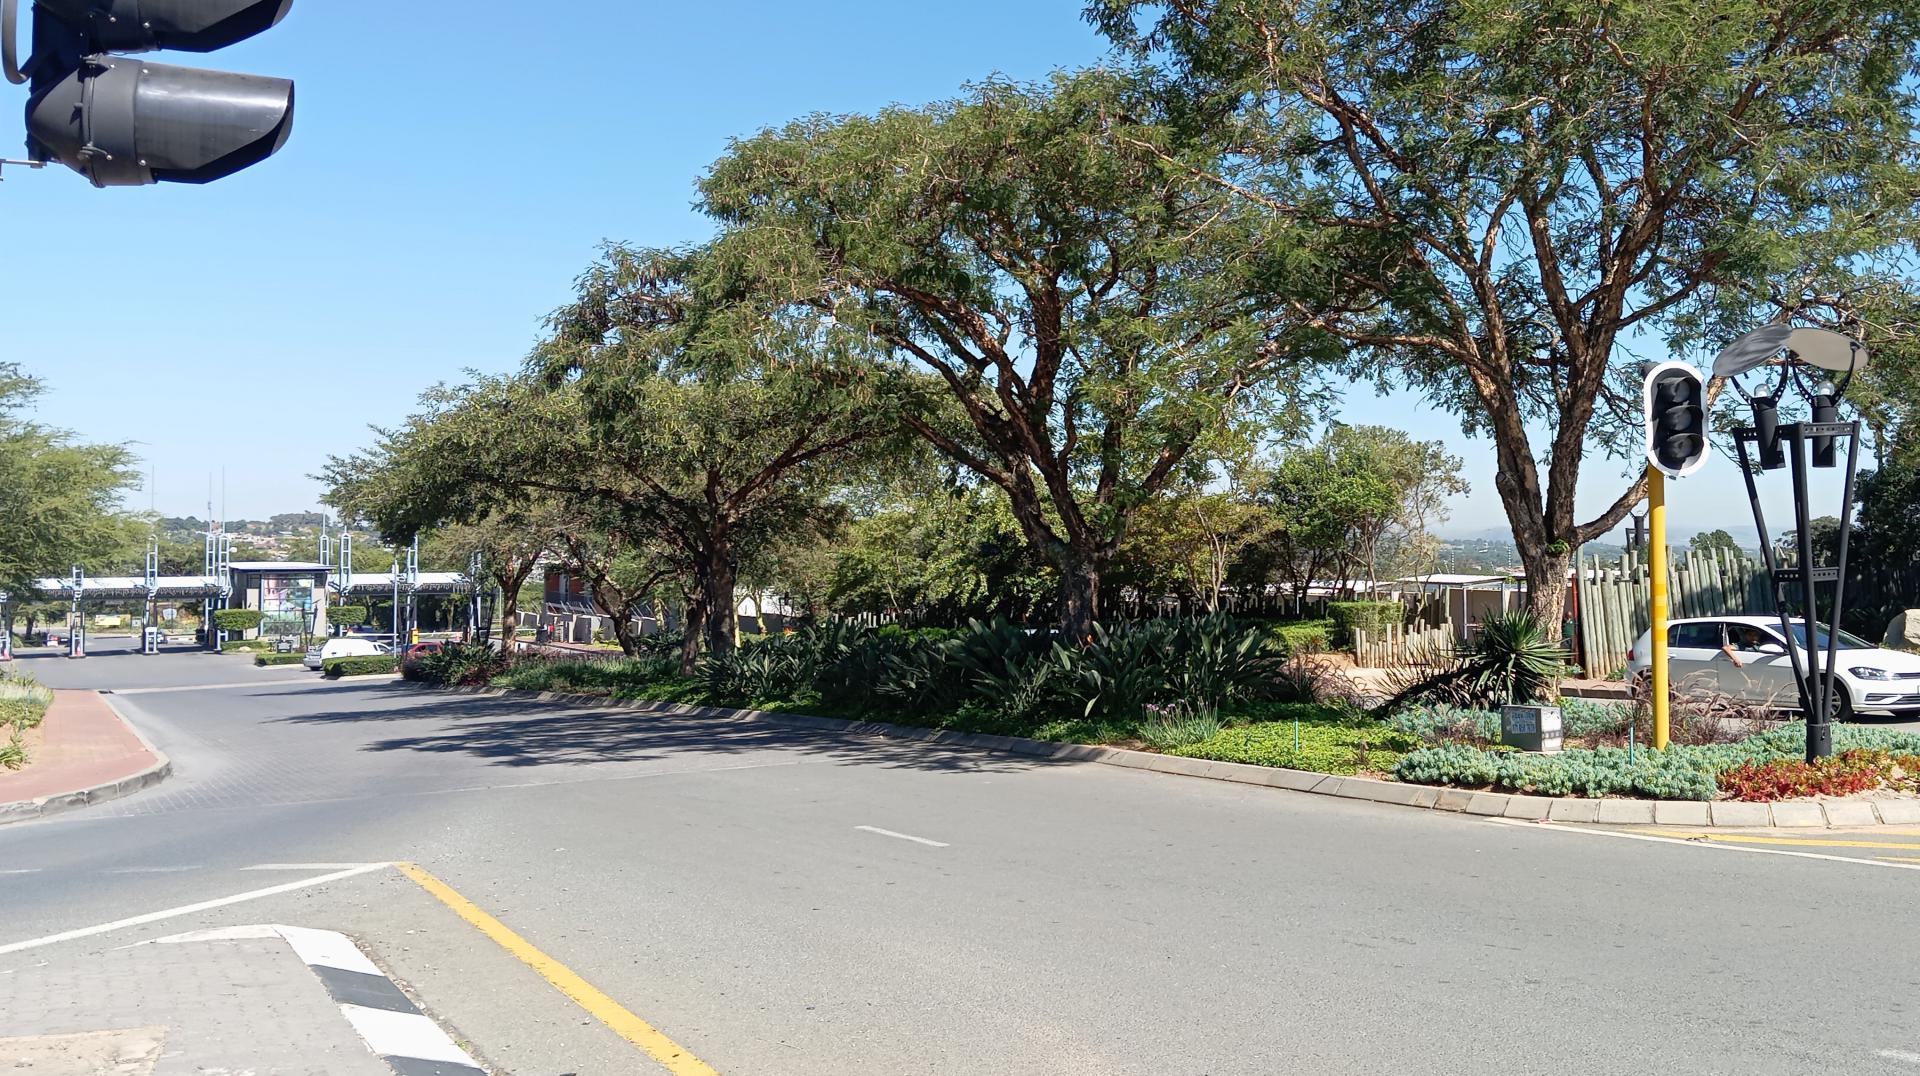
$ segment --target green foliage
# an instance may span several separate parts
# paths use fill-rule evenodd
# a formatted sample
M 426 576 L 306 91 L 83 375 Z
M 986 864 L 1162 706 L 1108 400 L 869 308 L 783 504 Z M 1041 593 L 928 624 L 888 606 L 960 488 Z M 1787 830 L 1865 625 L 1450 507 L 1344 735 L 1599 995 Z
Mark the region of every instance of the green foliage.
M 491 646 L 471 644 L 448 643 L 436 651 L 402 661 L 401 672 L 406 679 L 445 685 L 470 685 L 485 684 L 506 670 L 509 664 L 507 657 Z
M 1629 703 L 1576 697 L 1563 697 L 1557 702 L 1562 712 L 1563 730 L 1566 736 L 1583 738 L 1599 735 L 1622 735 L 1633 718 L 1633 708 Z
M 1572 749 L 1551 755 L 1491 752 L 1460 744 L 1419 750 L 1408 755 L 1393 772 L 1402 781 L 1561 796 L 1631 795 L 1650 798 L 1706 800 L 1715 797 L 1719 775 L 1742 764 L 1804 757 L 1805 725 L 1793 722 L 1731 744 L 1690 746 L 1675 745 L 1659 752 L 1616 748 Z M 1907 754 L 1920 752 L 1920 734 L 1846 724 L 1835 729 L 1836 752 L 1860 750 Z
M 1550 636 L 1531 612 L 1518 610 L 1487 619 L 1476 637 L 1448 654 L 1436 655 L 1433 664 L 1408 678 L 1387 705 L 1391 711 L 1413 703 L 1441 703 L 1486 709 L 1512 704 L 1528 704 L 1548 697 L 1566 671 L 1566 655 L 1556 635 Z
M 1137 727 L 1137 735 L 1147 745 L 1162 752 L 1173 751 L 1211 740 L 1221 734 L 1223 723 L 1216 709 L 1208 707 L 1191 707 L 1181 703 L 1168 706 L 1149 706 Z
M 1192 136 L 1221 154 L 1214 174 L 1281 222 L 1314 221 L 1319 290 L 1285 297 L 1326 312 L 1319 324 L 1348 343 L 1353 376 L 1412 388 L 1493 440 L 1503 464 L 1499 489 L 1530 572 L 1565 571 L 1565 553 L 1612 530 L 1628 501 L 1592 520 L 1578 521 L 1580 463 L 1587 451 L 1636 445 L 1639 422 L 1606 403 L 1635 381 L 1642 345 L 1712 346 L 1779 313 L 1887 325 L 1856 298 L 1882 282 L 1906 296 L 1920 157 L 1913 152 L 1920 86 L 1913 77 L 1920 20 L 1907 0 L 1803 6 L 1728 0 L 1632 7 L 1525 0 L 1438 0 L 1408 9 L 1379 3 L 1092 0 L 1088 16 L 1182 97 Z M 1535 588 L 1543 620 L 1558 624 L 1560 588 Z
M 1502 723 L 1501 714 L 1489 710 L 1451 705 L 1446 703 L 1414 704 L 1397 708 L 1386 719 L 1387 724 L 1426 743 L 1464 743 L 1490 745 L 1500 742 Z
M 1356 631 L 1364 631 L 1375 638 L 1383 633 L 1389 624 L 1397 626 L 1404 621 L 1405 609 L 1400 603 L 1387 601 L 1344 601 L 1329 603 L 1327 607 L 1333 644 L 1342 647 L 1353 646 Z
M 1737 542 L 1724 528 L 1711 531 L 1696 532 L 1689 541 L 1689 547 L 1693 550 L 1705 553 L 1718 553 L 1739 556 L 1745 554 Z
M 1388 772 L 1400 761 L 1402 753 L 1419 749 L 1420 741 L 1409 734 L 1365 719 L 1356 720 L 1348 711 L 1309 704 L 1262 707 L 1257 722 L 1225 730 L 1204 741 L 1168 751 L 1173 755 L 1348 775 L 1364 772 Z M 1296 718 L 1298 722 L 1299 750 L 1295 750 Z
M 329 623 L 339 628 L 349 628 L 367 624 L 370 612 L 369 607 L 362 605 L 339 605 L 329 607 L 325 615 Z
M 285 666 L 301 664 L 304 660 L 304 654 L 294 653 L 259 653 L 254 659 L 254 665 L 261 667 Z
M 71 433 L 36 423 L 22 416 L 39 397 L 43 386 L 13 362 L 0 362 L 0 590 L 22 596 L 36 578 L 65 576 L 75 563 L 99 570 L 124 560 L 146 537 L 137 519 L 121 511 L 122 494 L 141 481 L 129 450 L 122 446 L 87 444 L 76 441 Z
M 1324 652 L 1332 648 L 1332 640 L 1335 632 L 1334 623 L 1329 618 L 1294 622 L 1284 622 L 1270 625 L 1268 629 L 1288 653 L 1295 654 Z
M 255 639 L 231 639 L 221 645 L 221 652 L 226 654 L 237 653 L 274 653 L 276 646 L 275 640 L 266 638 Z
M 1176 131 L 1145 87 L 1113 71 L 1089 71 L 1036 86 L 993 80 L 974 86 L 965 98 L 923 109 L 892 108 L 874 116 L 813 117 L 739 141 L 701 184 L 706 207 L 727 229 L 718 247 L 833 310 L 837 323 L 865 332 L 900 360 L 932 375 L 930 391 L 905 414 L 915 431 L 958 467 L 1002 490 L 1034 553 L 1060 572 L 1062 616 L 1076 638 L 1090 632 L 1100 574 L 1138 507 L 1274 424 L 1297 430 L 1314 387 L 1315 338 L 1287 339 L 1300 320 L 1292 308 L 1265 300 L 1267 288 L 1311 271 L 1299 244 L 1267 227 L 1268 216 L 1162 157 L 1180 148 Z
M 323 671 L 326 676 L 333 677 L 390 674 L 398 670 L 400 660 L 397 656 L 388 654 L 343 657 L 327 659 L 323 662 Z
M 260 610 L 250 609 L 220 609 L 213 612 L 213 622 L 218 629 L 230 632 L 244 632 L 259 628 L 265 616 Z

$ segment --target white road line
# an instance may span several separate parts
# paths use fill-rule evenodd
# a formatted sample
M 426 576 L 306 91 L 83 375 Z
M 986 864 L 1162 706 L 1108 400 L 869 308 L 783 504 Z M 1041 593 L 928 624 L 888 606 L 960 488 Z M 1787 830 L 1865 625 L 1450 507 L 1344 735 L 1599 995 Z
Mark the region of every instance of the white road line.
M 1885 1049 L 1877 1051 L 1878 1056 L 1888 1059 L 1900 1061 L 1912 1064 L 1920 1065 L 1920 1053 L 1900 1050 Z
M 205 869 L 197 864 L 186 866 L 162 866 L 119 868 L 110 870 L 105 873 L 117 875 L 179 873 Z
M 908 841 L 934 847 L 951 847 L 947 843 L 871 826 L 862 825 L 853 827 L 857 830 Z
M 1770 855 L 1837 862 L 1872 867 L 1911 870 L 1920 870 L 1920 863 L 1901 863 L 1817 853 L 1755 847 L 1742 844 L 1732 844 L 1599 829 L 1575 828 L 1571 826 L 1513 819 L 1489 818 L 1487 822 L 1511 827 L 1544 831 L 1642 841 L 1731 852 Z
M 243 871 L 330 871 L 341 870 L 377 864 L 339 862 L 341 863 L 271 863 L 248 866 L 239 869 Z
M 374 863 L 315 877 L 142 915 L 0 946 L 0 955 L 4 955 L 188 915 L 325 884 L 389 867 L 388 863 Z
M 246 682 L 234 682 L 160 687 L 109 689 L 111 694 L 127 696 L 265 687 L 277 687 L 298 682 L 290 679 Z M 313 678 L 312 682 L 317 685 L 327 683 L 314 672 L 300 667 L 293 667 L 292 671 L 301 672 Z

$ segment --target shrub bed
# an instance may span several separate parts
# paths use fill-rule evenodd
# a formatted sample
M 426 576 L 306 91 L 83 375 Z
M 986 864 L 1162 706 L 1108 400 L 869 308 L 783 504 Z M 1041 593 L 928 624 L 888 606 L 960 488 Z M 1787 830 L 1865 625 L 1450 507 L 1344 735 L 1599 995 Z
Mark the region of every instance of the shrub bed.
M 1743 763 L 1719 775 L 1720 788 L 1731 798 L 1744 801 L 1769 802 L 1798 797 L 1851 795 L 1887 786 L 1913 792 L 1920 783 L 1920 756 L 1892 754 L 1886 751 L 1855 749 L 1811 764 L 1795 758 Z
M 0 673 L 0 734 L 0 769 L 17 769 L 25 765 L 28 759 L 24 737 L 26 732 L 41 723 L 54 698 L 53 692 L 24 674 Z
M 255 666 L 264 667 L 286 666 L 300 664 L 304 661 L 304 654 L 296 653 L 261 653 L 256 655 L 254 662 Z
M 1625 795 L 1664 799 L 1711 800 L 1720 790 L 1720 778 L 1737 767 L 1798 759 L 1804 752 L 1805 724 L 1791 723 L 1734 743 L 1690 746 L 1677 744 L 1659 752 L 1616 748 L 1572 749 L 1553 755 L 1499 753 L 1459 744 L 1416 750 L 1398 762 L 1393 774 L 1401 780 L 1415 783 L 1501 790 L 1555 796 Z M 1856 751 L 1903 755 L 1920 754 L 1920 734 L 1858 726 L 1836 726 L 1835 749 L 1843 754 Z
M 1166 751 L 1170 755 L 1305 770 L 1338 775 L 1391 772 L 1405 753 L 1422 747 L 1419 738 L 1337 708 L 1301 703 L 1291 707 L 1262 707 L 1254 723 L 1226 729 L 1204 741 Z M 1299 748 L 1295 747 L 1297 717 Z
M 332 677 L 387 674 L 397 672 L 400 659 L 394 655 L 368 655 L 327 659 L 323 663 L 323 671 L 326 676 Z

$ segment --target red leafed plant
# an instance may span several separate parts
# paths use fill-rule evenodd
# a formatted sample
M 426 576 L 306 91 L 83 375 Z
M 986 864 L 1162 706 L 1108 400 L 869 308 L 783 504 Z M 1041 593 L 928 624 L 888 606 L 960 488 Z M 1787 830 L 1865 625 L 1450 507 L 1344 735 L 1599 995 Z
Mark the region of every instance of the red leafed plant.
M 1795 760 L 1775 760 L 1763 763 L 1746 763 L 1723 772 L 1718 782 L 1721 789 L 1735 800 L 1763 802 L 1810 796 L 1844 796 L 1872 790 L 1893 779 L 1896 773 L 1896 761 L 1884 751 L 1853 750 L 1812 764 Z

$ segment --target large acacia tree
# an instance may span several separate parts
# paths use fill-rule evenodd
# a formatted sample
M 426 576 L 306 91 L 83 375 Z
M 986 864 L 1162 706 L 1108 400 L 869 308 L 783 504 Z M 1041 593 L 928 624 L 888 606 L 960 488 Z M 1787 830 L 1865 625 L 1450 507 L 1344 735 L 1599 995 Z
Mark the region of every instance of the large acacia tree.
M 1912 0 L 1697 0 L 1680 4 L 1575 0 L 1095 0 L 1088 14 L 1108 35 L 1163 69 L 1196 138 L 1221 148 L 1223 166 L 1200 169 L 1211 182 L 1293 226 L 1313 224 L 1330 240 L 1322 308 L 1299 311 L 1352 346 L 1354 372 L 1417 388 L 1491 439 L 1498 458 L 1498 489 L 1528 572 L 1532 606 L 1544 618 L 1561 617 L 1573 549 L 1612 530 L 1645 492 L 1635 481 L 1590 519 L 1575 515 L 1581 463 L 1599 442 L 1631 455 L 1636 365 L 1688 329 L 1692 307 L 1734 293 L 1766 294 L 1808 262 L 1847 267 L 1913 238 L 1915 41 L 1920 9 Z M 1789 294 L 1777 308 L 1789 313 L 1804 297 Z
M 898 359 L 933 376 L 946 408 L 905 412 L 905 423 L 949 459 L 1003 490 L 1028 543 L 1062 577 L 1062 626 L 1073 637 L 1085 636 L 1100 613 L 1100 580 L 1138 507 L 1179 479 L 1188 479 L 1229 440 L 1273 419 L 1298 420 L 1290 409 L 1311 379 L 1299 345 L 1283 332 L 1302 318 L 1269 296 L 1289 293 L 1310 265 L 1295 235 L 1267 220 L 1268 213 L 1197 177 L 1218 163 L 1174 149 L 1169 126 L 1132 80 L 1096 70 L 1033 86 L 988 82 L 956 101 L 924 109 L 892 109 L 874 116 L 814 117 L 738 142 L 702 184 L 706 208 L 732 229 L 721 246 L 770 279 L 787 279 L 792 296 L 877 339 Z
M 70 433 L 35 422 L 26 415 L 44 386 L 13 363 L 0 363 L 0 592 L 25 597 L 32 582 L 40 577 L 63 576 L 77 563 L 97 570 L 107 567 L 141 538 L 136 521 L 121 509 L 121 497 L 141 479 L 128 452 L 123 446 L 82 443 Z

